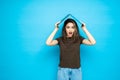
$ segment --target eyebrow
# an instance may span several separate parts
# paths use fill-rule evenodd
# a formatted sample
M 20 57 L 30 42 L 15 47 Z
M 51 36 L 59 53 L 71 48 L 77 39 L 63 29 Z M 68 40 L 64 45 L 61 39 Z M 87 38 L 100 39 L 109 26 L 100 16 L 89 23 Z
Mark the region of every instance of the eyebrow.
M 68 27 L 76 27 L 74 26 L 65 26 Z

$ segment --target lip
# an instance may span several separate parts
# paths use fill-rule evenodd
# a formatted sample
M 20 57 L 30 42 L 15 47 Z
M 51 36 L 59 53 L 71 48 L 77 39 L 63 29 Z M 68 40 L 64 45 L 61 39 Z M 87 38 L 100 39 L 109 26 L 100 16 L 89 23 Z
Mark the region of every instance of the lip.
M 72 32 L 69 32 L 69 34 L 72 34 Z

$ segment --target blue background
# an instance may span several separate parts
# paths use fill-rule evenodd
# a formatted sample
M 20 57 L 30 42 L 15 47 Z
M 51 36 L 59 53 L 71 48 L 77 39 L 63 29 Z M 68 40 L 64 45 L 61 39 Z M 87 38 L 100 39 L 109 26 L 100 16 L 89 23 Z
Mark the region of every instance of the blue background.
M 65 17 L 66 15 L 70 13 L 74 16 L 81 21 L 85 22 L 88 29 L 95 38 L 97 42 L 95 46 L 90 46 L 82 45 L 81 48 L 81 60 L 82 68 L 83 80 L 120 80 L 120 63 L 119 56 L 120 58 L 119 49 L 120 41 L 119 37 L 120 21 L 119 22 L 120 17 L 119 0 L 67 0 L 58 0 L 60 1 L 54 0 L 15 0 L 17 1 L 9 0 L 0 0 L 0 80 L 56 80 L 58 63 L 59 63 L 59 48 L 58 46 L 54 46 L 50 47 L 45 44 L 46 40 L 54 28 L 54 24 L 58 21 Z M 55 38 L 60 36 L 61 34 L 61 27 L 60 29 L 56 35 Z M 85 38 L 86 36 L 80 28 L 80 32 Z

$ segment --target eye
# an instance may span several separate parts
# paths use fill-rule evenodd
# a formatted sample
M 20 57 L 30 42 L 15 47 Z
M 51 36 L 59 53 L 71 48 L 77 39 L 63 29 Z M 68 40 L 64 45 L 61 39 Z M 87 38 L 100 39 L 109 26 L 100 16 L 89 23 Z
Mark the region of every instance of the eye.
M 72 26 L 73 29 L 75 29 L 75 26 Z
M 68 29 L 71 27 L 67 26 L 65 27 Z

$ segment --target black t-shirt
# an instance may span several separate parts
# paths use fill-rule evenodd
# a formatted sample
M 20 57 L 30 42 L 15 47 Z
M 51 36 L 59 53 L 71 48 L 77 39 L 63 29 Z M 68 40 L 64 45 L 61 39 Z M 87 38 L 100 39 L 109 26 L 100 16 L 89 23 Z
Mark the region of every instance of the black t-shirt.
M 67 39 L 63 41 L 63 38 L 61 37 L 56 39 L 58 42 L 59 47 L 60 45 L 60 62 L 59 66 L 65 68 L 79 68 L 81 66 L 80 63 L 80 45 L 82 44 L 82 40 L 85 39 L 81 36 L 80 35 L 79 40 L 78 38 L 75 42 L 72 38 L 67 38 Z

